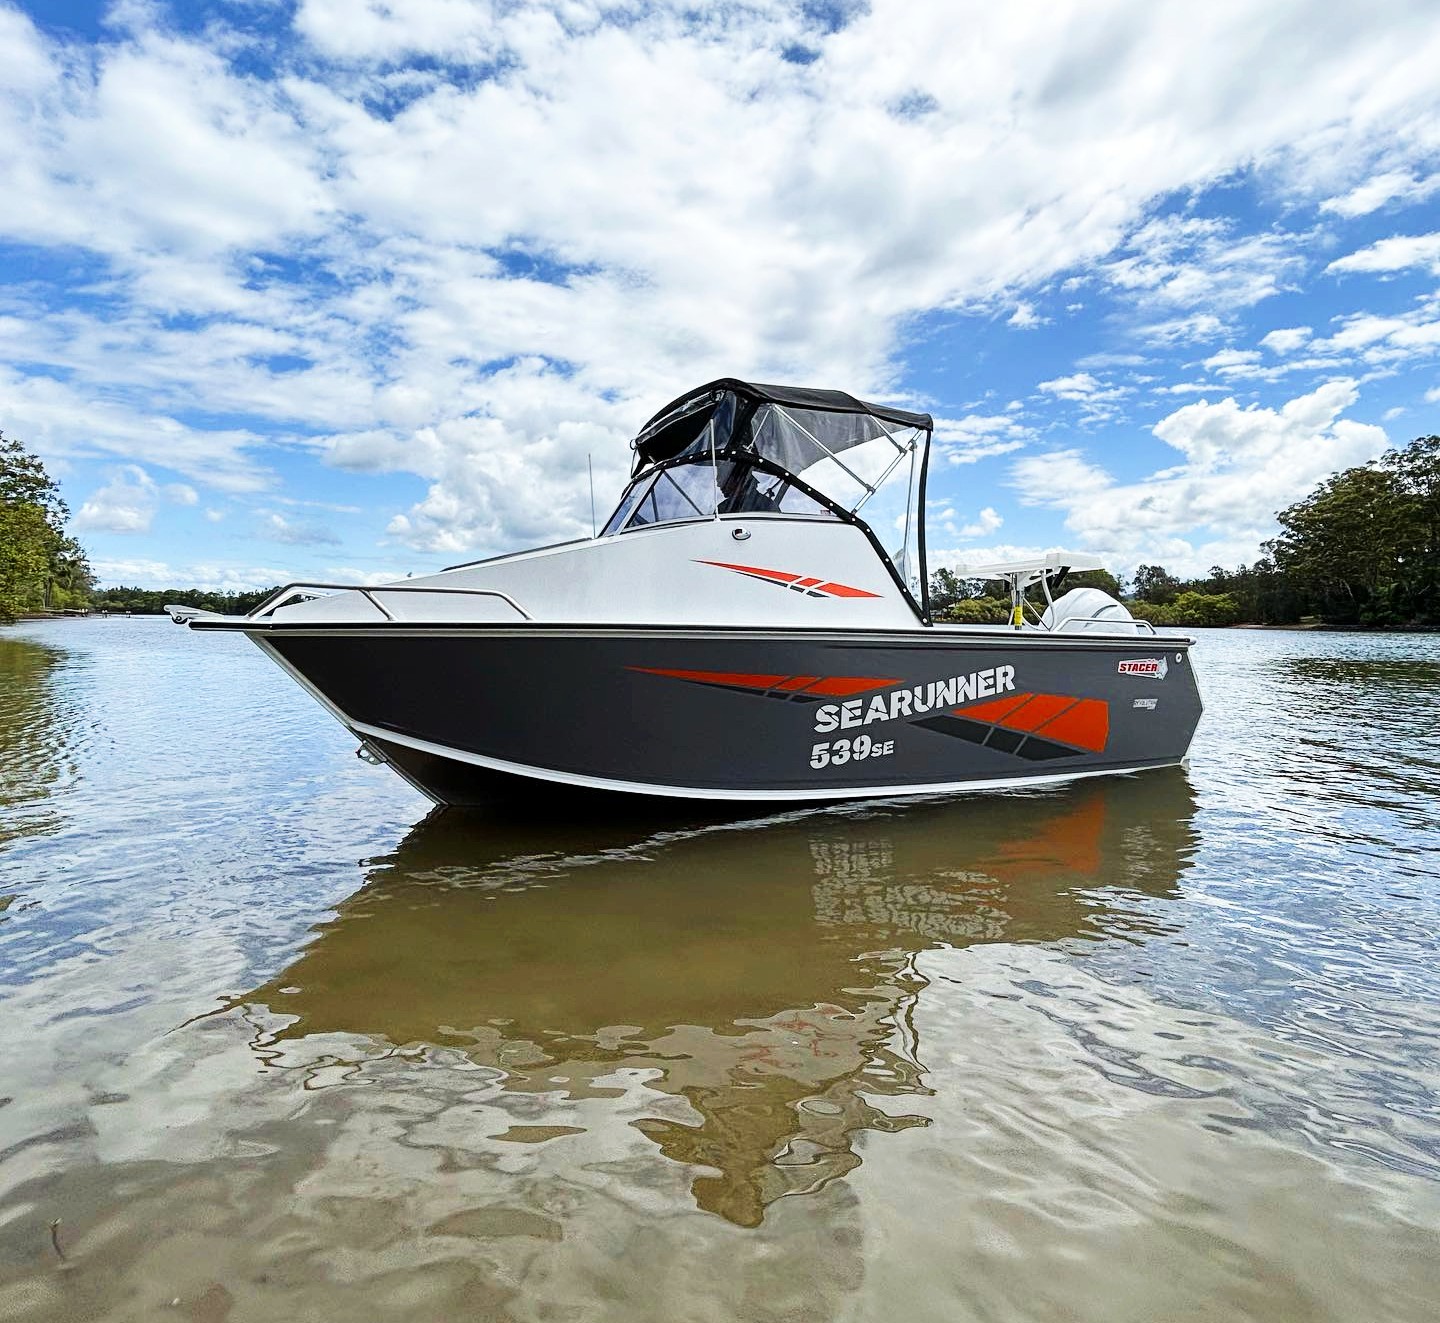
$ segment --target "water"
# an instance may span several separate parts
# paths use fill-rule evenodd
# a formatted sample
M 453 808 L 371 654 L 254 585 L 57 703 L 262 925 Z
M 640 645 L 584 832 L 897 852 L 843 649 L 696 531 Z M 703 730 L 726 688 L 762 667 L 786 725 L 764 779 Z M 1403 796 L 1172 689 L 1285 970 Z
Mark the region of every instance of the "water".
M 558 819 L 542 792 L 528 815 L 436 815 L 398 780 L 351 757 L 353 742 L 244 640 L 195 635 L 158 620 L 85 620 L 0 631 L 0 1318 L 691 1320 L 1421 1320 L 1440 1316 L 1440 961 L 1440 637 L 1206 632 L 1195 655 L 1209 708 L 1189 767 L 1043 793 L 724 818 L 647 811 Z

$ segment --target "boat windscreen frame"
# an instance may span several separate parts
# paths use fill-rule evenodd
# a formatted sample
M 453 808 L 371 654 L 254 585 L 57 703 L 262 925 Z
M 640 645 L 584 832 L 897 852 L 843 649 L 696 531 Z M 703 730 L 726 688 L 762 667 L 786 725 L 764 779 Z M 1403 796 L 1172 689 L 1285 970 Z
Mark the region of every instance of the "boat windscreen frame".
M 688 394 L 660 411 L 632 443 L 635 454 L 631 480 L 605 527 L 612 523 L 637 483 L 670 469 L 699 463 L 688 445 L 679 453 L 648 461 L 641 451 L 643 441 L 660 429 L 656 423 L 672 426 L 710 403 L 712 419 L 695 432 L 709 434 L 708 458 L 718 473 L 718 459 L 745 463 L 753 470 L 782 479 L 841 522 L 860 529 L 902 595 L 923 624 L 932 625 L 927 560 L 925 506 L 933 422 L 929 416 L 879 408 L 834 392 L 792 392 L 796 395 L 834 396 L 847 405 L 810 400 L 777 399 L 752 387 L 745 392 L 730 390 L 735 397 L 735 412 L 730 437 L 717 449 L 712 416 L 723 391 L 742 384 L 723 380 Z M 776 406 L 865 491 L 852 509 L 805 481 L 784 466 L 754 451 L 750 428 L 757 412 L 768 403 Z M 919 433 L 911 451 L 919 449 L 918 486 L 912 469 L 907 492 L 907 513 L 916 523 L 919 596 L 914 593 L 867 520 L 858 513 L 904 458 L 906 452 L 895 439 L 888 424 L 909 428 Z M 874 484 L 860 478 L 788 411 L 794 409 L 871 417 L 896 446 L 897 459 Z M 779 518 L 799 521 L 812 520 L 817 516 L 790 512 L 721 512 L 717 510 L 690 518 L 638 525 L 637 529 L 709 519 Z M 748 438 L 749 450 L 735 446 L 736 437 Z M 627 521 L 643 500 L 642 495 L 627 515 Z M 631 531 L 624 524 L 615 533 Z

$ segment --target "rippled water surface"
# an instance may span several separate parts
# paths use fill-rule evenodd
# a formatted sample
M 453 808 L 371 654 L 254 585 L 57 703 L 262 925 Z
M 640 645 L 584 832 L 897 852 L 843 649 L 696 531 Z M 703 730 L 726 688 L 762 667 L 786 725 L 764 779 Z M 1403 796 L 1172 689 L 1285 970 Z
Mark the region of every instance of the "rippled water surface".
M 1035 1320 L 1434 1320 L 1440 1310 L 1440 637 L 1233 631 L 1204 633 L 1195 656 L 1208 707 L 1189 767 L 1038 793 L 715 819 L 636 806 L 582 815 L 538 795 L 527 813 L 434 814 L 400 781 L 351 757 L 353 741 L 245 641 L 119 619 L 57 622 L 0 630 L 0 1319 Z

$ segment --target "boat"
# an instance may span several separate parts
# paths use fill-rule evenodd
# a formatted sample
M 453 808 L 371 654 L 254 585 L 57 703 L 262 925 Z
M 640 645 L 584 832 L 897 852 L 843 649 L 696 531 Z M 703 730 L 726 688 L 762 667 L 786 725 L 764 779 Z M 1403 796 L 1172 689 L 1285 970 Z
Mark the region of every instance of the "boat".
M 391 768 L 438 804 L 470 805 L 550 787 L 716 801 L 818 801 L 1010 788 L 1173 765 L 1184 761 L 1202 709 L 1186 636 L 1160 633 L 1095 587 L 1065 589 L 1066 578 L 1099 562 L 1066 552 L 959 571 L 1006 584 L 1012 607 L 1008 625 L 954 624 L 933 618 L 923 524 L 933 421 L 930 415 L 863 401 L 839 391 L 758 384 L 725 377 L 685 393 L 655 414 L 634 438 L 632 476 L 609 519 L 589 537 L 465 564 L 380 586 L 288 583 L 243 617 L 167 607 L 194 631 L 244 633 L 359 739 L 359 756 Z

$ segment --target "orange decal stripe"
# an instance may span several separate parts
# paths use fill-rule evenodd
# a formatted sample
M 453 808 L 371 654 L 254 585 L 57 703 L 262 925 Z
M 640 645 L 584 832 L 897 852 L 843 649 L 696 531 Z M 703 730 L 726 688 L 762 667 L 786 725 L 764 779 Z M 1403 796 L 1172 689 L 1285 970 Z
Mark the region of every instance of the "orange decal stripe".
M 1104 751 L 1108 741 L 1109 705 L 1105 700 L 1083 699 L 1039 727 L 1036 735 L 1096 752 Z
M 779 690 L 786 691 L 804 690 L 819 681 L 822 677 L 816 676 L 799 676 L 788 678 L 775 687 Z
M 1001 719 L 1000 724 L 1012 730 L 1033 732 L 1077 703 L 1074 697 L 1037 694 L 1028 702 Z
M 955 715 L 990 723 L 998 723 L 1008 714 L 1013 712 L 1030 702 L 1034 695 L 1027 693 L 1009 695 L 1003 698 L 955 709 Z
M 811 685 L 806 692 L 814 694 L 843 697 L 898 685 L 902 682 L 897 678 L 871 677 L 829 677 Z

